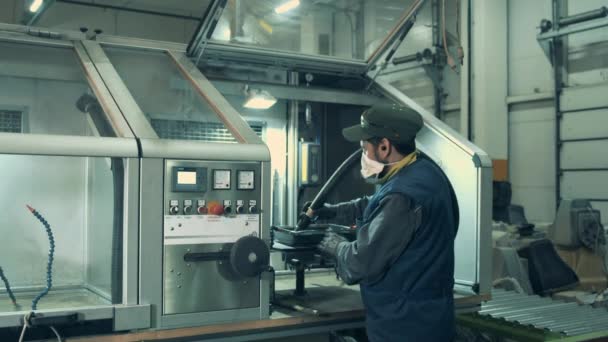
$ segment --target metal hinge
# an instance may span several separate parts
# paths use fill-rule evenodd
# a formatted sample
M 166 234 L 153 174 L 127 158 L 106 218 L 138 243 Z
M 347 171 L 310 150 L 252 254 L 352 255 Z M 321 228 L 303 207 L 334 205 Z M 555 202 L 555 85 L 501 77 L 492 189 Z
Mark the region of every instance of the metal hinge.
M 58 32 L 43 29 L 35 28 L 27 28 L 26 33 L 26 34 L 37 37 L 55 39 L 61 39 L 62 35 Z

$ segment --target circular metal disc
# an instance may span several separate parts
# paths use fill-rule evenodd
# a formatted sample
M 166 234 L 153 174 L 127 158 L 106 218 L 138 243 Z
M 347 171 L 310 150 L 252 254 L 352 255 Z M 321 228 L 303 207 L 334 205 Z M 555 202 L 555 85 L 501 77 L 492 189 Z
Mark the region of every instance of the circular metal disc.
M 259 275 L 269 266 L 270 256 L 269 250 L 265 242 L 258 237 L 250 236 L 245 236 L 236 241 L 231 250 L 230 262 L 234 270 L 238 274 L 245 277 L 254 277 Z

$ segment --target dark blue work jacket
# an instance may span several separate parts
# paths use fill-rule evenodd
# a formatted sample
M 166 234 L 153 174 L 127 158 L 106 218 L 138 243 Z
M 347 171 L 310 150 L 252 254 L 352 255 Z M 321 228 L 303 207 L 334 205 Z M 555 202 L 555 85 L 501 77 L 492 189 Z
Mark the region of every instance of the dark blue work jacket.
M 454 327 L 453 279 L 454 275 L 454 240 L 458 225 L 458 207 L 452 187 L 444 173 L 434 162 L 422 156 L 416 162 L 401 170 L 379 189 L 370 200 L 359 226 L 370 222 L 373 218 L 381 200 L 389 194 L 400 193 L 410 198 L 416 206 L 422 206 L 422 220 L 412 239 L 393 265 L 389 265 L 382 279 L 369 283 L 364 280 L 361 284 L 361 293 L 367 314 L 366 320 L 368 336 L 371 341 L 449 341 L 453 339 Z

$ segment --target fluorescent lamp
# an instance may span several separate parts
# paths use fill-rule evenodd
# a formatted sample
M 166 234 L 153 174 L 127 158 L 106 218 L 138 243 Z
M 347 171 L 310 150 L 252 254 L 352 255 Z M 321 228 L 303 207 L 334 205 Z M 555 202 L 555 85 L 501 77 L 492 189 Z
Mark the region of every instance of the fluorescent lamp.
M 248 95 L 243 106 L 247 108 L 254 109 L 267 109 L 273 106 L 277 101 L 277 99 L 271 95 L 271 94 L 264 90 L 258 90 L 250 89 L 248 91 Z
M 41 6 L 43 2 L 43 0 L 34 0 L 29 8 L 30 12 L 37 12 Z
M 275 12 L 278 14 L 282 14 L 287 12 L 299 6 L 300 5 L 300 1 L 298 0 L 290 0 L 275 8 Z

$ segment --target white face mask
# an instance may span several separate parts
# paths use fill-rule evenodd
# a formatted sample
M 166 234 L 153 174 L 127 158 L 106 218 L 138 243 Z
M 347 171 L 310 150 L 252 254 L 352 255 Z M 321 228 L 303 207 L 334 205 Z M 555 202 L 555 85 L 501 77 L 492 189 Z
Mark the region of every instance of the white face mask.
M 370 159 L 363 151 L 361 159 L 361 174 L 363 178 L 371 182 L 377 181 L 379 174 L 383 171 L 385 166 L 396 164 L 397 162 L 386 164 Z

